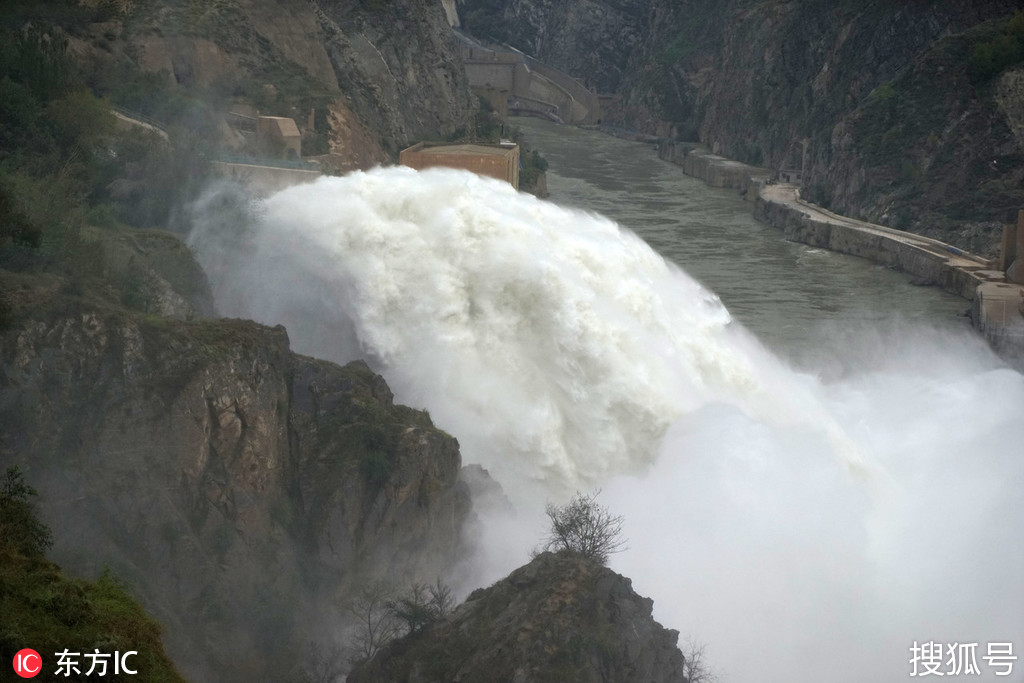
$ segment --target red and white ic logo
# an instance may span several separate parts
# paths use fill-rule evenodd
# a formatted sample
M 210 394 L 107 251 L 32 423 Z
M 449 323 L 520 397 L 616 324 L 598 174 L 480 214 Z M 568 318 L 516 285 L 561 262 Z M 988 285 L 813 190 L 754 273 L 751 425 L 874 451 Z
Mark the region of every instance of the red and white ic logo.
M 40 656 L 35 650 L 29 649 L 23 649 L 15 655 L 13 662 L 13 666 L 16 673 L 22 678 L 33 678 L 41 671 L 42 665 L 42 661 Z

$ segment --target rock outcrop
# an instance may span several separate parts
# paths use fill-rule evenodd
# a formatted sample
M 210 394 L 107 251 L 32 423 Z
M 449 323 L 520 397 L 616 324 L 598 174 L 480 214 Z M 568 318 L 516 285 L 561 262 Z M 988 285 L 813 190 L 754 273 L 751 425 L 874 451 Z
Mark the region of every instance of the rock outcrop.
M 349 683 L 492 681 L 663 683 L 683 681 L 683 656 L 677 646 L 678 633 L 664 628 L 652 619 L 652 601 L 636 595 L 628 579 L 575 553 L 543 553 L 493 586 L 473 592 L 454 612 L 423 630 L 392 643 L 348 676 Z
M 465 485 L 459 482 L 460 456 L 456 439 L 434 428 L 426 413 L 395 405 L 385 381 L 359 361 L 343 367 L 290 353 L 286 330 L 238 320 L 179 321 L 134 313 L 92 295 L 70 296 L 55 277 L 0 273 L 6 315 L 0 337 L 0 469 L 19 464 L 39 491 L 40 511 L 54 533 L 53 558 L 76 575 L 95 575 L 108 565 L 166 626 L 168 651 L 189 680 L 282 680 L 302 647 L 325 637 L 324 627 L 365 575 L 404 581 L 417 577 L 433 579 L 457 555 L 461 526 L 469 507 Z
M 595 85 L 616 99 L 603 109 L 605 121 L 656 135 L 701 142 L 720 155 L 772 169 L 803 169 L 804 194 L 850 216 L 932 235 L 974 251 L 991 252 L 1010 211 L 1024 205 L 1024 148 L 1019 135 L 1022 106 L 1020 51 L 1024 51 L 1024 27 L 1008 28 L 1018 5 L 1014 0 L 861 3 L 745 2 L 603 0 L 557 3 L 546 0 L 462 0 L 459 5 L 466 29 L 484 31 Z

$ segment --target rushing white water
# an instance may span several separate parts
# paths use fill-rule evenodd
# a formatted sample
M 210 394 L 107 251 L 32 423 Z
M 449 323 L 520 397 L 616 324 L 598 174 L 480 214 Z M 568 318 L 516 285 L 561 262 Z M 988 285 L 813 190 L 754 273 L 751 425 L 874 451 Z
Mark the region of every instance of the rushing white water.
M 1024 472 L 1024 378 L 1000 365 L 971 338 L 910 332 L 840 342 L 861 369 L 829 384 L 789 370 L 736 325 L 714 295 L 609 220 L 518 195 L 507 185 L 456 171 L 392 168 L 291 188 L 264 201 L 253 215 L 224 218 L 222 196 L 212 195 L 197 207 L 193 243 L 211 279 L 222 313 L 286 325 L 297 350 L 340 361 L 368 355 L 404 402 L 429 409 L 437 424 L 459 438 L 465 461 L 485 464 L 525 512 L 515 521 L 493 519 L 481 579 L 493 579 L 521 563 L 538 536 L 540 503 L 580 488 L 605 487 L 604 502 L 627 519 L 630 549 L 612 562 L 655 602 L 660 620 L 709 644 L 709 654 L 731 681 L 902 681 L 913 641 L 979 642 L 979 665 L 987 642 L 1011 641 L 1024 652 L 1024 543 L 1020 538 Z

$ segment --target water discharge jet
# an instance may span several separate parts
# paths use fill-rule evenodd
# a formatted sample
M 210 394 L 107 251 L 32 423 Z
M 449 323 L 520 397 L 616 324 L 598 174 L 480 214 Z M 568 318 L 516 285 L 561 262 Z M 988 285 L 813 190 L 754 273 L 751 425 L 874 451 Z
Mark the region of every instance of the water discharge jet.
M 893 366 L 874 350 L 848 349 L 864 357 L 861 369 L 829 385 L 789 369 L 734 322 L 717 297 L 610 220 L 516 194 L 506 185 L 457 171 L 396 169 L 358 173 L 284 191 L 259 204 L 244 231 L 226 236 L 215 228 L 217 211 L 200 210 L 192 240 L 210 276 L 223 313 L 287 325 L 296 349 L 340 362 L 368 354 L 403 402 L 429 409 L 437 424 L 460 438 L 465 461 L 485 464 L 523 509 L 583 488 L 604 485 L 610 509 L 626 517 L 631 551 L 613 561 L 654 598 L 660 620 L 711 642 L 709 653 L 739 680 L 888 681 L 906 676 L 907 647 L 922 639 L 1015 639 L 1024 649 L 1024 628 L 1015 608 L 1024 598 L 1022 549 L 1014 533 L 1024 517 L 1015 496 L 1024 482 L 1021 460 L 1006 455 L 1007 446 L 1024 440 L 1024 383 L 1018 373 L 998 368 L 990 356 L 954 338 L 949 347 L 901 338 Z M 874 492 L 849 474 L 850 465 L 884 473 L 890 485 Z M 491 581 L 523 560 L 530 541 L 524 539 L 519 559 L 492 554 Z M 839 656 L 855 651 L 858 665 L 838 671 L 803 666 Z M 490 538 L 508 547 L 515 533 L 508 528 Z M 945 542 L 964 548 L 964 558 L 949 554 Z

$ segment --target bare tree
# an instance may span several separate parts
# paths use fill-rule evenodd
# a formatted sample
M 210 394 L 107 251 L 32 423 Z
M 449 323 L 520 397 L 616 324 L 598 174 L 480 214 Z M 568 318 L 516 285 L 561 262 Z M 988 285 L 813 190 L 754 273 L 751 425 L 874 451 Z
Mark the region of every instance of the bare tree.
M 355 631 L 351 641 L 351 653 L 350 661 L 354 664 L 369 660 L 390 642 L 407 634 L 419 632 L 438 619 L 449 614 L 454 606 L 454 598 L 450 588 L 438 579 L 433 585 L 413 583 L 408 590 L 400 593 L 389 584 L 382 581 L 375 581 L 363 587 L 349 608 L 349 612 L 356 620 Z
M 706 644 L 698 642 L 691 638 L 685 642 L 683 671 L 685 683 L 716 683 L 720 680 L 717 675 L 710 670 L 705 659 Z
M 397 617 L 404 623 L 410 633 L 417 633 L 438 619 L 449 614 L 454 606 L 454 600 L 450 588 L 438 579 L 433 585 L 414 583 L 406 593 L 392 602 L 392 608 Z
M 383 646 L 404 633 L 404 626 L 395 609 L 396 594 L 389 584 L 381 581 L 375 581 L 362 588 L 349 608 L 350 613 L 356 620 L 356 629 L 352 642 L 354 660 L 362 661 L 372 658 Z
M 606 508 L 596 502 L 600 489 L 590 494 L 577 493 L 569 503 L 563 506 L 546 505 L 546 513 L 551 523 L 544 549 L 549 550 L 569 550 L 605 564 L 609 555 L 626 549 L 625 542 L 621 537 L 623 521 L 623 517 L 611 515 Z

